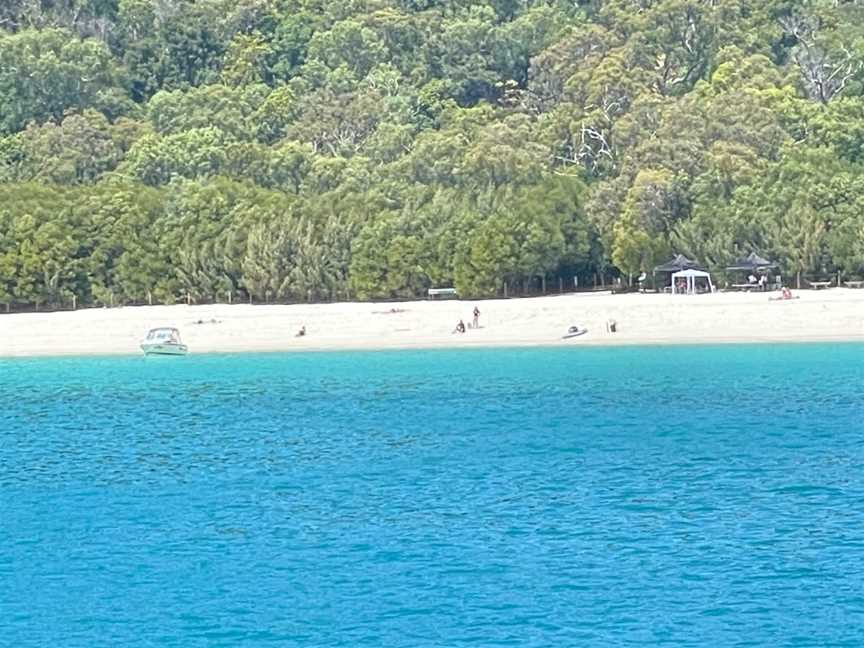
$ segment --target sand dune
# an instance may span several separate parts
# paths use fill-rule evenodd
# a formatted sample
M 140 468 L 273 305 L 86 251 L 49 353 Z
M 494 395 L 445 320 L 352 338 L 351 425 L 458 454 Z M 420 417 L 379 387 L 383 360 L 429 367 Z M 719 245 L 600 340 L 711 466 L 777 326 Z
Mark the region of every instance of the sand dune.
M 834 289 L 796 292 L 801 298 L 786 302 L 770 301 L 767 294 L 722 293 L 696 296 L 590 293 L 507 300 L 329 304 L 274 306 L 225 305 L 129 307 L 68 312 L 0 315 L 0 356 L 139 353 L 138 344 L 150 326 L 178 326 L 192 353 L 225 352 L 420 348 L 485 346 L 588 345 L 809 341 L 864 341 L 864 290 Z M 451 333 L 460 318 L 469 324 L 475 303 L 481 309 L 481 328 L 461 334 Z M 589 331 L 575 339 L 562 340 L 562 335 L 574 324 Z M 618 332 L 611 334 L 605 330 L 609 318 L 618 321 Z M 298 339 L 294 335 L 302 324 L 307 327 L 308 335 Z

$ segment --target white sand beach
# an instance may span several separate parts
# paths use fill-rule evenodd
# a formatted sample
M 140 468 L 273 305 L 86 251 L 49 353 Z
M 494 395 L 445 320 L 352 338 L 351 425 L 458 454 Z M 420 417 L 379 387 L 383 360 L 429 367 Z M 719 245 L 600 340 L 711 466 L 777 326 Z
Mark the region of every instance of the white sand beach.
M 663 344 L 759 342 L 864 341 L 864 290 L 836 289 L 796 292 L 796 300 L 771 302 L 765 293 L 721 293 L 695 296 L 589 293 L 507 300 L 353 303 L 274 306 L 226 305 L 129 307 L 62 312 L 0 315 L 0 356 L 115 354 L 139 354 L 138 343 L 151 326 L 178 326 L 191 353 L 436 348 L 495 346 Z M 459 318 L 469 325 L 475 304 L 480 310 L 480 328 L 452 333 Z M 573 324 L 588 332 L 570 340 L 561 338 Z M 618 322 L 617 333 L 608 333 L 605 325 L 610 318 Z M 308 330 L 305 337 L 294 337 L 302 325 Z

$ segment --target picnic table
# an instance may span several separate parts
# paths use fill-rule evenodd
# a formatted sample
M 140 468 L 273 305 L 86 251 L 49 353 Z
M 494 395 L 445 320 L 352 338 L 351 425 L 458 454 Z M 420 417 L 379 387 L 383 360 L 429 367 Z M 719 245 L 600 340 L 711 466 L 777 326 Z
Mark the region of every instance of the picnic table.
M 810 287 L 816 290 L 827 288 L 831 286 L 832 281 L 814 281 L 809 282 Z
M 844 284 L 847 287 L 852 288 L 856 288 L 856 289 L 864 287 L 864 281 L 855 280 L 853 281 L 845 281 Z

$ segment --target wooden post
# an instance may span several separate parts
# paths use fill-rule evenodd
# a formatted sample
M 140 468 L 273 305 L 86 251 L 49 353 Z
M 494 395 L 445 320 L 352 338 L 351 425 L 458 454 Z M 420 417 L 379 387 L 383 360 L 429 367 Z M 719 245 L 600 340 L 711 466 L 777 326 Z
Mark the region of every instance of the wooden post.
M 507 283 L 505 280 L 503 286 L 504 298 L 506 299 L 508 296 L 508 288 Z
M 230 291 L 228 291 L 228 302 L 230 306 L 232 303 L 232 292 Z
M 559 277 L 559 291 L 562 295 L 564 291 L 563 286 L 563 277 Z
M 545 295 L 546 293 L 546 279 L 545 275 L 541 277 L 542 294 Z
M 77 297 L 74 293 L 72 296 L 72 311 L 77 310 Z
M 152 306 L 152 292 L 148 290 L 147 296 L 148 298 L 148 305 Z
M 109 293 L 109 308 L 113 308 L 114 304 L 113 293 L 114 292 Z
M 191 293 L 187 291 L 186 299 L 187 305 L 187 306 L 191 306 Z
M 799 270 L 797 273 L 797 280 L 796 278 L 797 284 L 797 289 L 801 290 L 801 273 Z

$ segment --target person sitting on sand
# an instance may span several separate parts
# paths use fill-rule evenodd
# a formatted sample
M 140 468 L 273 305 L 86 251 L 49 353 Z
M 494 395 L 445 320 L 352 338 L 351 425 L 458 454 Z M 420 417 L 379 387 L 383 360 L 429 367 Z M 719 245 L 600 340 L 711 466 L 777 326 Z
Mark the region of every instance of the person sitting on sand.
M 302 337 L 306 335 L 306 329 L 305 325 L 302 325 L 300 329 L 295 336 L 296 337 Z
M 781 290 L 781 295 L 778 297 L 769 297 L 769 301 L 783 301 L 787 300 L 798 299 L 798 297 L 793 297 L 791 291 L 787 286 L 783 286 Z
M 466 329 L 464 322 L 460 319 L 455 328 L 453 332 L 454 333 L 465 333 Z

